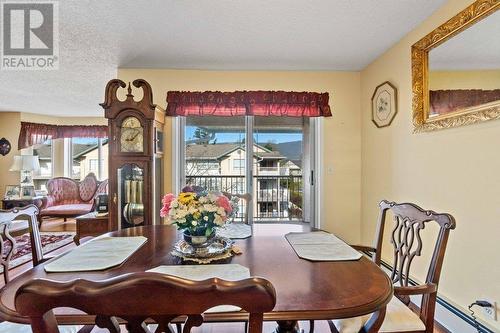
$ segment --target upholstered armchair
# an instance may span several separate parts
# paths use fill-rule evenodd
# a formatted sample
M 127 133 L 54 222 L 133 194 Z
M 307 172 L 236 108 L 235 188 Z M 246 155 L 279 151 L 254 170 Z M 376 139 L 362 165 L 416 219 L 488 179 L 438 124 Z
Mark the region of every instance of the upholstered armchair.
M 67 177 L 57 177 L 49 180 L 47 184 L 48 194 L 44 199 L 40 211 L 39 219 L 42 223 L 42 218 L 47 216 L 54 217 L 74 217 L 88 213 L 94 210 L 95 199 L 98 194 L 107 193 L 108 180 L 99 182 L 93 173 L 89 173 L 83 180 L 79 182 Z

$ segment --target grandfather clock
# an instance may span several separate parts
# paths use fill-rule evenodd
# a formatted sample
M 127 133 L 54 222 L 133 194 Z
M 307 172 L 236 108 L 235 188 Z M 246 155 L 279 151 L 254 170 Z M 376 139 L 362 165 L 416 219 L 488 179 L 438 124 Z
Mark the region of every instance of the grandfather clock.
M 161 207 L 161 197 L 163 190 L 163 129 L 165 112 L 153 103 L 152 87 L 145 80 L 139 79 L 133 81 L 132 86 L 143 89 L 143 97 L 141 101 L 135 101 L 130 83 L 127 88 L 126 100 L 119 100 L 116 94 L 118 89 L 127 87 L 124 81 L 113 79 L 106 86 L 104 103 L 99 104 L 104 108 L 109 127 L 109 216 L 110 230 L 114 230 L 144 225 L 148 225 L 160 223 L 159 211 Z

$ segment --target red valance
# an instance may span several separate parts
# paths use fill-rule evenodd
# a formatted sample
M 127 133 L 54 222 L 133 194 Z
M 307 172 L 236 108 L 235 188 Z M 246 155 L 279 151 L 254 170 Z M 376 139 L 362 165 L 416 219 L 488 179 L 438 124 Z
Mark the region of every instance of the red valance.
M 49 139 L 70 138 L 80 137 L 89 138 L 108 138 L 108 127 L 99 125 L 54 125 L 44 124 L 25 122 L 21 122 L 21 128 L 18 141 L 18 149 L 28 148 L 29 147 L 37 144 L 41 144 Z
M 329 100 L 329 93 L 301 92 L 269 91 L 254 91 L 214 92 L 210 91 L 202 92 L 191 92 L 169 91 L 167 94 L 167 107 L 166 114 L 169 116 L 242 116 L 246 115 L 261 116 L 317 117 L 327 117 L 331 116 L 331 111 L 328 104 Z
M 438 115 L 445 114 L 456 111 L 500 100 L 500 89 L 489 90 L 475 89 L 466 90 L 464 89 L 458 89 L 454 90 L 430 90 L 430 113 L 433 115 Z

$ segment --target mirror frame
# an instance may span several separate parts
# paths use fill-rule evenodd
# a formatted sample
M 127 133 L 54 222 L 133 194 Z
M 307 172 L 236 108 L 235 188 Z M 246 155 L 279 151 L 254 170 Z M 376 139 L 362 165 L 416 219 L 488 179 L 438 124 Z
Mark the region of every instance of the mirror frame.
M 428 118 L 429 110 L 429 92 L 428 88 L 429 72 L 429 52 L 435 48 L 466 29 L 500 9 L 500 0 L 477 0 L 469 6 L 411 46 L 412 79 L 413 103 L 413 115 L 414 133 L 424 132 L 476 123 L 500 118 L 500 104 L 490 105 L 457 111 L 446 115 L 441 115 L 431 119 Z

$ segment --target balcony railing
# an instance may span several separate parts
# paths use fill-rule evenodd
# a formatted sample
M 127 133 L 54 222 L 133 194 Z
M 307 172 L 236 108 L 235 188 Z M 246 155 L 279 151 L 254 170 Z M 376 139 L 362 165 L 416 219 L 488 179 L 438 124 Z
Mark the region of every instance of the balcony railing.
M 264 221 L 274 221 L 278 222 L 295 221 L 301 221 L 303 217 L 302 202 L 303 197 L 302 176 L 298 175 L 278 176 L 280 175 L 259 175 L 253 177 L 253 214 L 255 222 Z M 186 176 L 186 183 L 203 187 L 209 191 L 222 191 L 241 194 L 245 192 L 245 176 L 197 176 Z M 245 207 L 240 207 L 238 215 L 238 218 L 243 218 Z

